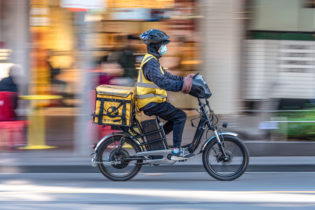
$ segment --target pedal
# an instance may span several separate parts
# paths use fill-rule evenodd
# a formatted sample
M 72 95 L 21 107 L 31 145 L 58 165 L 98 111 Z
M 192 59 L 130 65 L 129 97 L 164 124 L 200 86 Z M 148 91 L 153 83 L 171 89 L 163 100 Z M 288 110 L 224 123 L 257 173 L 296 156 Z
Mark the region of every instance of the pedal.
M 184 156 L 184 157 L 188 159 L 189 158 L 194 157 L 196 155 L 194 153 L 190 153 Z

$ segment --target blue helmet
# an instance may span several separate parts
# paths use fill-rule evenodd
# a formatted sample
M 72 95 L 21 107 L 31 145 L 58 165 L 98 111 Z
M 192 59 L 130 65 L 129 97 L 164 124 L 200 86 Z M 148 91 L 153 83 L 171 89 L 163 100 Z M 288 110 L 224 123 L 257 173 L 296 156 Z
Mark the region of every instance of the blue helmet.
M 140 35 L 140 39 L 146 44 L 157 43 L 161 43 L 166 44 L 170 42 L 169 37 L 166 33 L 158 29 L 151 29 L 145 32 Z

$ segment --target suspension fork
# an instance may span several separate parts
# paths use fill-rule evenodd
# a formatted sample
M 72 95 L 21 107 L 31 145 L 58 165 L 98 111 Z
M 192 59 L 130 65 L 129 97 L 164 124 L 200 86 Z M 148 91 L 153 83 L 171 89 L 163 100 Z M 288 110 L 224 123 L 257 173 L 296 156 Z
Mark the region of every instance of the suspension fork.
M 201 108 L 201 110 L 206 118 L 207 119 L 207 123 L 209 127 L 209 129 L 213 130 L 214 133 L 218 142 L 219 147 L 223 155 L 224 160 L 228 160 L 228 158 L 226 154 L 224 149 L 223 144 L 218 134 L 216 126 L 211 125 L 211 121 L 205 109 L 203 104 L 202 104 L 200 99 L 198 97 L 199 104 Z M 211 111 L 211 109 L 208 101 L 206 99 L 206 104 L 209 109 L 210 113 Z
M 225 152 L 222 141 L 221 140 L 216 129 L 214 129 L 214 133 L 218 142 L 219 147 L 223 155 L 224 160 L 228 160 L 228 158 Z

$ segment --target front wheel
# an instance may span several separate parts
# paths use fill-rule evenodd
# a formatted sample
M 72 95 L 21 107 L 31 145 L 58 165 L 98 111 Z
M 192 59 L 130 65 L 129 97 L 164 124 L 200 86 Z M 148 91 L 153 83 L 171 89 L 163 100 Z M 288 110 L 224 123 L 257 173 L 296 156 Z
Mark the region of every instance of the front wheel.
M 216 138 L 212 139 L 205 148 L 203 152 L 203 164 L 207 172 L 213 177 L 219 180 L 226 181 L 230 181 L 235 179 L 241 176 L 245 171 L 248 165 L 249 159 L 249 154 L 246 146 L 242 143 L 240 139 L 234 136 L 230 136 L 224 135 L 221 139 L 226 156 L 224 157 L 223 153 L 219 146 L 219 144 Z

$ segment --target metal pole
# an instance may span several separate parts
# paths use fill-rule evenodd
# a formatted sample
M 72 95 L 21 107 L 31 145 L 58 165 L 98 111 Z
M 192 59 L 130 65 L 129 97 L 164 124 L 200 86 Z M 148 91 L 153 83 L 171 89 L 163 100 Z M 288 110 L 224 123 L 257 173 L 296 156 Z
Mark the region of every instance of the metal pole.
M 89 54 L 89 47 L 87 41 L 87 36 L 91 31 L 90 25 L 84 21 L 85 15 L 88 13 L 84 12 L 75 12 L 76 36 L 77 62 L 79 71 L 80 69 L 80 82 L 77 83 L 78 96 L 81 100 L 79 110 L 79 114 L 75 122 L 75 137 L 74 141 L 75 147 L 75 155 L 86 156 L 90 153 L 90 145 L 92 136 L 91 127 L 91 121 L 90 110 L 91 110 L 89 97 L 91 88 L 91 77 L 88 72 L 89 64 L 91 60 L 91 56 Z

